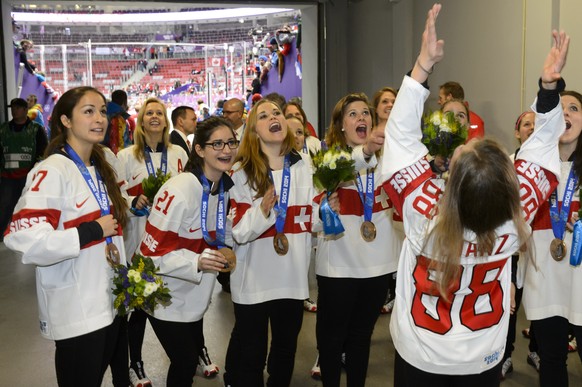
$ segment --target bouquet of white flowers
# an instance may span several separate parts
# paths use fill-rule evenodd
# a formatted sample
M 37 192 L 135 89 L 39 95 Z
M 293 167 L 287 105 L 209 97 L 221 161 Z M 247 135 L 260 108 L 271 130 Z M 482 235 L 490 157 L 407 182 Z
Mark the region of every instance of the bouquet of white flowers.
M 123 316 L 135 309 L 142 309 L 149 313 L 153 313 L 158 304 L 165 306 L 169 305 L 171 301 L 170 290 L 166 287 L 161 278 L 156 274 L 159 268 L 155 266 L 151 258 L 136 254 L 133 259 L 129 268 L 124 265 L 120 264 L 114 266 L 114 270 L 116 274 L 113 280 L 114 287 L 113 293 L 116 297 L 114 301 L 114 306 L 117 310 L 119 315 Z
M 349 152 L 339 149 L 328 149 L 321 150 L 312 155 L 313 164 L 315 169 L 313 179 L 317 188 L 331 193 L 336 190 L 340 183 L 353 180 L 355 175 L 355 163 Z
M 461 124 L 454 116 L 453 112 L 444 113 L 441 111 L 436 111 L 431 114 L 424 117 L 424 125 L 422 142 L 428 149 L 430 154 L 434 156 L 439 155 L 446 158 L 451 156 L 456 148 L 466 142 L 468 132 L 466 126 Z
M 321 213 L 324 229 L 324 233 L 328 235 L 334 235 L 339 234 L 345 231 L 337 213 L 332 210 L 327 201 L 328 196 L 336 190 L 341 183 L 353 180 L 355 175 L 355 163 L 349 152 L 337 148 L 323 149 L 312 155 L 314 170 L 313 180 L 316 187 L 328 193 L 323 199 L 321 203 Z

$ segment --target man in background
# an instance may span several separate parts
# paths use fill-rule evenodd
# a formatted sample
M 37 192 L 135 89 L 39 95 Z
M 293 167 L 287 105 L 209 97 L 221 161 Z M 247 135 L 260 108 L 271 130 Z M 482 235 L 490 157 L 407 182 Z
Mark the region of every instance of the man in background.
M 233 98 L 226 101 L 223 106 L 223 117 L 232 123 L 238 141 L 241 141 L 243 134 L 245 125 L 243 121 L 244 108 L 244 104 L 241 100 L 236 98 Z
M 188 106 L 179 106 L 172 111 L 171 118 L 174 129 L 170 134 L 170 140 L 172 144 L 182 147 L 188 155 L 190 155 L 191 149 L 191 143 L 187 136 L 196 134 L 195 133 L 197 122 L 197 117 L 194 109 Z
M 48 143 L 44 128 L 28 118 L 28 102 L 21 98 L 14 98 L 8 107 L 10 107 L 13 119 L 0 125 L 0 236 L 1 238 L 11 218 L 14 209 L 25 185 L 27 175 L 34 165 L 43 155 Z

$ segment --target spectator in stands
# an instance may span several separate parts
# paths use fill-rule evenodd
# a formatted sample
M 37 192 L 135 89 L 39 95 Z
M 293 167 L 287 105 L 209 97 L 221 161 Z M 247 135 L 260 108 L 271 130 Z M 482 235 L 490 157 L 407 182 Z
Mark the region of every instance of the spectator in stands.
M 235 131 L 237 138 L 237 140 L 241 141 L 243 136 L 245 125 L 243 121 L 244 108 L 244 104 L 241 100 L 236 98 L 228 99 L 224 104 L 222 113 L 224 118 L 231 122 Z
M 197 120 L 196 114 L 194 109 L 188 106 L 177 106 L 172 112 L 171 119 L 174 129 L 170 134 L 170 142 L 183 148 L 189 156 L 191 152 L 191 143 L 187 136 L 194 135 L 196 130 Z
M 37 103 L 37 96 L 34 94 L 30 94 L 27 98 L 28 107 L 28 111 L 27 116 L 32 120 L 45 128 L 45 133 L 46 131 L 47 138 L 50 138 L 50 130 L 48 130 L 44 123 L 43 110 L 41 105 Z
M 446 101 L 453 99 L 458 99 L 463 101 L 469 111 L 469 120 L 470 124 L 468 127 L 468 136 L 467 141 L 473 138 L 483 137 L 485 133 L 484 130 L 484 122 L 481 117 L 468 109 L 468 103 L 465 99 L 464 89 L 462 87 L 458 82 L 450 81 L 440 86 L 439 91 L 438 104 L 443 108 Z
M 27 115 L 28 109 L 28 104 L 23 98 L 15 98 L 9 105 L 13 119 L 0 125 L 0 239 L 11 218 L 12 213 L 25 185 L 27 175 L 34 165 L 42 156 L 47 146 L 48 142 L 44 127 L 29 119 Z
M 265 80 L 268 73 L 271 67 L 271 64 L 269 60 L 266 56 L 262 55 L 259 58 L 260 72 L 259 79 L 261 83 Z
M 128 121 L 129 115 L 126 111 L 128 107 L 127 102 L 127 93 L 123 90 L 115 90 L 111 95 L 112 100 L 107 103 L 107 114 L 109 123 L 106 134 L 105 139 L 102 144 L 108 147 L 116 154 L 122 149 L 132 145 L 131 134 Z
M 25 68 L 32 74 L 35 74 L 36 68 L 35 66 L 28 61 L 27 52 L 29 50 L 33 47 L 33 42 L 25 39 L 20 42 L 20 47 L 19 51 L 20 55 L 20 63 L 24 64 Z

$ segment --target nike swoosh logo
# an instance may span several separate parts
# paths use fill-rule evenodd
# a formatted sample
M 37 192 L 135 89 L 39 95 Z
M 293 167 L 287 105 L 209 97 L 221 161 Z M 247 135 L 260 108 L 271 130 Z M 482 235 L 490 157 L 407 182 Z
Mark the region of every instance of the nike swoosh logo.
M 80 208 L 86 203 L 89 198 L 88 196 L 85 200 L 79 203 L 76 203 L 76 208 Z
M 136 180 L 138 176 L 140 176 L 141 173 L 137 174 L 139 175 L 132 176 L 132 180 Z
M 191 233 L 193 233 L 201 229 L 200 228 L 199 226 L 198 228 L 194 229 L 190 228 L 189 231 Z

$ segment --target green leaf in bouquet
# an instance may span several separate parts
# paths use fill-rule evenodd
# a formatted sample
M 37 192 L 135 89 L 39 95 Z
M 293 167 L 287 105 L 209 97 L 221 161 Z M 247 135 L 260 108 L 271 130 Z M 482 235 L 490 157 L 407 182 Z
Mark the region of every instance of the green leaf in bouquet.
M 171 177 L 171 173 L 164 174 L 161 169 L 158 168 L 155 175 L 150 175 L 142 181 L 142 187 L 144 194 L 151 203 L 159 190 L 167 180 Z

